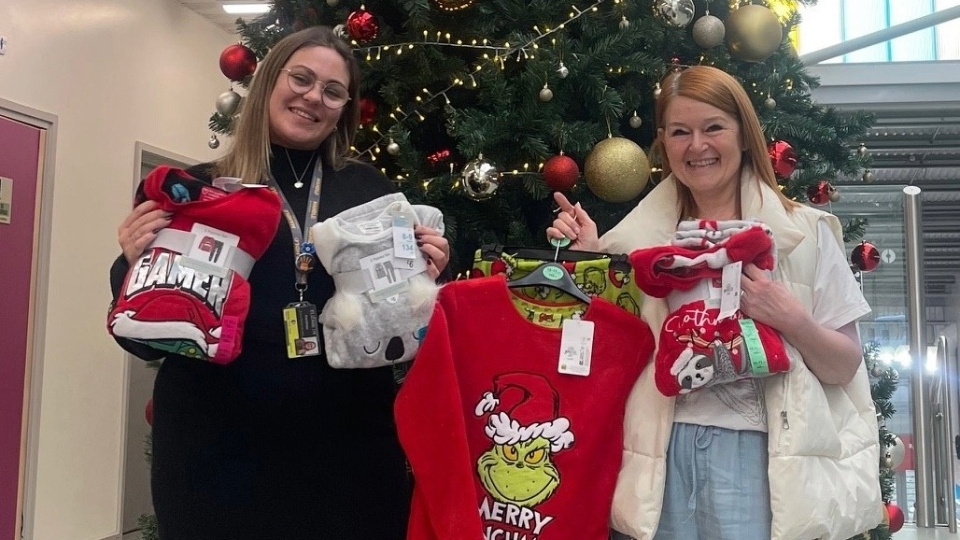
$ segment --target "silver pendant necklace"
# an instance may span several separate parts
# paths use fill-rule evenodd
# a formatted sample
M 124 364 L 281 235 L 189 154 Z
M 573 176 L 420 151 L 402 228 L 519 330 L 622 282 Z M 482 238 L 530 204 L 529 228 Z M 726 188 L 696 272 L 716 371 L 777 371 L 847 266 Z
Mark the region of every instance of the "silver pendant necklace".
M 316 151 L 311 157 L 302 173 L 298 174 L 293 165 L 292 160 L 287 149 L 283 148 L 292 172 L 295 178 L 294 188 L 301 189 L 304 185 L 302 180 L 310 169 L 313 162 L 316 156 Z

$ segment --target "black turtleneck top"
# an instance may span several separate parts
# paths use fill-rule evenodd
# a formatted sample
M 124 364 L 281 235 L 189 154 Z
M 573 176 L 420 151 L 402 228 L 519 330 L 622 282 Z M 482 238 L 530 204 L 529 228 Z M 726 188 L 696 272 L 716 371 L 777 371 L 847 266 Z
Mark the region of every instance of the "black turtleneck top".
M 391 368 L 336 370 L 329 367 L 324 356 L 287 359 L 281 310 L 296 299 L 293 241 L 287 221 L 281 217 L 275 239 L 250 273 L 251 304 L 244 330 L 242 352 L 232 364 L 221 366 L 175 355 L 166 357 L 159 369 L 154 390 L 152 489 L 161 540 L 402 540 L 405 536 L 410 494 L 409 476 L 395 432 L 392 409 L 396 389 Z M 340 170 L 323 166 L 319 221 L 396 190 L 390 181 L 370 166 L 352 162 Z M 302 189 L 293 185 L 314 154 L 289 149 L 290 165 L 282 147 L 272 146 L 271 172 L 302 225 L 312 176 L 304 174 Z M 305 299 L 321 309 L 334 292 L 333 280 L 320 264 L 309 275 Z M 110 272 L 115 299 L 129 266 L 121 255 Z M 206 163 L 187 170 L 197 179 L 211 181 L 212 166 Z M 153 351 L 118 339 L 128 351 L 150 359 L 160 356 Z

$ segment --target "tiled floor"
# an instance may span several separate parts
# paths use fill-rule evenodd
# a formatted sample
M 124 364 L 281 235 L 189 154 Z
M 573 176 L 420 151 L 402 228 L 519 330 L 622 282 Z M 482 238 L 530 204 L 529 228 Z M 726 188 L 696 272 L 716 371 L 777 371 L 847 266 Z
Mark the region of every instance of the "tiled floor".
M 951 534 L 948 529 L 944 527 L 918 529 L 912 525 L 907 525 L 893 536 L 893 540 L 960 540 L 960 534 Z

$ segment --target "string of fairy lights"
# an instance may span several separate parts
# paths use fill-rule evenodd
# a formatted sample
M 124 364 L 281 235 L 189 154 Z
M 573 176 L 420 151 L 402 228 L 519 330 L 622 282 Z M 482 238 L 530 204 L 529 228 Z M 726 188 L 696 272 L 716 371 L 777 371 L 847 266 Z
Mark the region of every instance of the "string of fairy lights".
M 552 28 L 546 27 L 542 30 L 537 24 L 532 27 L 537 35 L 520 44 L 512 45 L 507 41 L 502 45 L 492 45 L 488 39 L 472 40 L 468 43 L 460 39 L 456 39 L 447 32 L 436 32 L 436 39 L 431 39 L 430 31 L 424 31 L 424 40 L 419 42 L 410 42 L 364 47 L 353 41 L 357 53 L 365 57 L 366 62 L 379 61 L 385 53 L 402 54 L 404 50 L 409 50 L 419 46 L 442 47 L 452 47 L 469 50 L 481 50 L 486 51 L 470 73 L 455 77 L 449 85 L 442 89 L 434 91 L 423 88 L 422 93 L 415 96 L 416 107 L 406 110 L 398 106 L 391 111 L 388 116 L 397 126 L 414 117 L 421 121 L 426 120 L 421 111 L 437 99 L 444 99 L 446 105 L 451 103 L 446 93 L 470 82 L 469 88 L 477 88 L 478 84 L 475 75 L 489 66 L 496 66 L 501 70 L 505 69 L 507 61 L 514 57 L 518 61 L 533 58 L 542 41 L 565 29 L 565 26 L 589 13 L 596 12 L 607 0 L 598 0 L 583 10 L 574 5 L 566 20 Z M 378 135 L 367 148 L 360 150 L 355 147 L 351 148 L 358 156 L 369 155 L 371 160 L 375 162 L 385 142 L 392 140 L 389 134 L 391 127 L 384 132 L 376 124 L 369 129 Z M 537 173 L 530 172 L 531 164 L 525 163 L 522 171 L 518 169 L 500 174 L 520 175 Z M 424 189 L 436 178 L 431 178 L 423 181 Z M 398 175 L 397 181 L 409 179 L 409 175 Z M 612 0 L 614 4 L 621 4 L 624 0 Z M 544 164 L 540 163 L 537 168 L 538 171 Z

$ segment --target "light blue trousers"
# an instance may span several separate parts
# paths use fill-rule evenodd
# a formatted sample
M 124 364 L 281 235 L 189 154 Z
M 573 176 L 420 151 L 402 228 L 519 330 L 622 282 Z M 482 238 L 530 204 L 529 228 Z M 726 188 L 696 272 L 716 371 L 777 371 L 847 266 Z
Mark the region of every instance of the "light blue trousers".
M 769 540 L 771 523 L 769 486 L 767 472 L 767 433 L 753 431 L 738 431 L 709 426 L 674 423 L 667 455 L 666 483 L 662 511 L 655 540 Z M 612 531 L 612 540 L 629 540 L 628 536 Z

